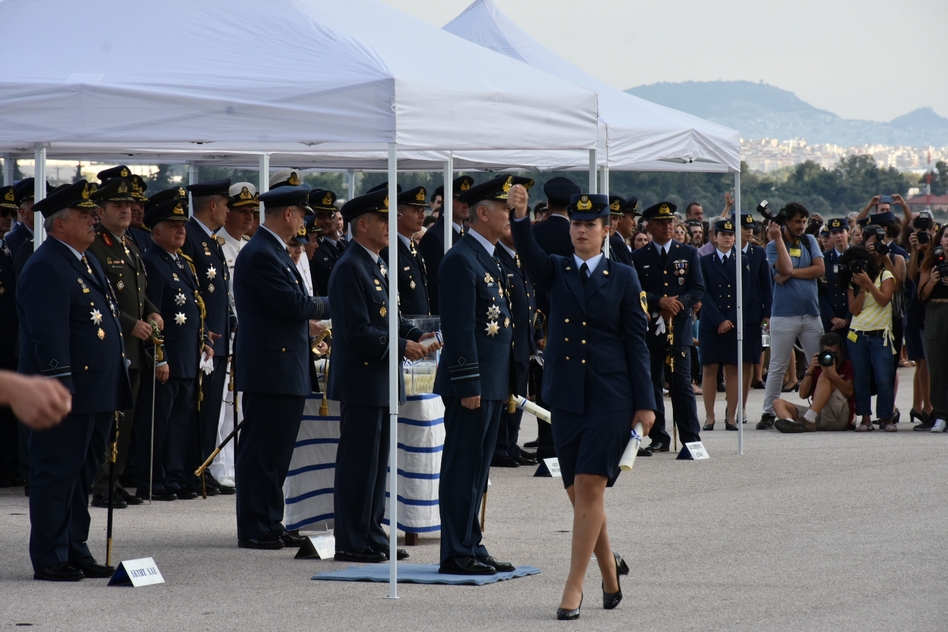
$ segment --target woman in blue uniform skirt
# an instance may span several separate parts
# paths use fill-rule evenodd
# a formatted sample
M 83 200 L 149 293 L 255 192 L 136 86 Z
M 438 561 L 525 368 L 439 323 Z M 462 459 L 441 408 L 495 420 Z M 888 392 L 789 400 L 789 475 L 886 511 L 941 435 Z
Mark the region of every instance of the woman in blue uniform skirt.
M 522 187 L 512 187 L 507 202 L 515 210 L 512 230 L 520 259 L 532 279 L 549 294 L 551 303 L 547 346 L 544 352 L 544 373 L 542 395 L 552 410 L 552 432 L 564 485 L 574 509 L 570 570 L 556 618 L 569 621 L 578 618 L 583 597 L 583 581 L 591 557 L 594 552 L 602 575 L 603 608 L 614 609 L 622 599 L 619 575 L 628 573 L 628 565 L 610 547 L 604 505 L 604 490 L 615 482 L 619 472 L 619 461 L 635 424 L 640 421 L 646 434 L 654 421 L 655 404 L 645 340 L 647 321 L 644 305 L 645 299 L 634 268 L 607 260 L 600 251 L 608 232 L 609 207 L 607 195 L 575 194 L 568 208 L 574 256 L 546 255 L 535 242 L 531 225 L 526 217 L 527 193 Z

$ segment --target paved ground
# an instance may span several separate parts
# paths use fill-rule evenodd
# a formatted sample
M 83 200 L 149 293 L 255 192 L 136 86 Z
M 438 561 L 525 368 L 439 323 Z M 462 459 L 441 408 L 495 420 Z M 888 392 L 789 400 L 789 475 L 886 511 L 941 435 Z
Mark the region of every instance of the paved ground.
M 153 555 L 168 583 L 141 589 L 105 587 L 107 580 L 89 580 L 67 585 L 33 581 L 27 551 L 29 526 L 26 501 L 18 490 L 0 490 L 0 540 L 4 552 L 0 575 L 0 627 L 27 625 L 46 630 L 498 630 L 586 629 L 591 630 L 825 630 L 829 631 L 948 630 L 948 511 L 944 489 L 948 471 L 948 435 L 911 432 L 904 422 L 897 434 L 814 433 L 788 436 L 747 426 L 744 456 L 736 455 L 737 433 L 716 430 L 703 436 L 712 458 L 698 462 L 678 462 L 669 454 L 639 460 L 606 496 L 613 545 L 631 561 L 632 574 L 622 582 L 625 601 L 614 611 L 602 611 L 598 572 L 592 568 L 586 582 L 587 599 L 579 622 L 555 622 L 553 618 L 567 570 L 571 515 L 559 479 L 534 479 L 525 468 L 493 471 L 485 542 L 495 557 L 542 568 L 540 575 L 482 587 L 399 585 L 397 600 L 388 600 L 388 585 L 310 581 L 313 573 L 346 566 L 329 561 L 293 560 L 294 551 L 247 551 L 236 548 L 233 496 L 141 506 L 116 512 L 115 555 L 119 560 Z M 431 536 L 411 550 L 411 563 L 437 563 L 439 541 Z M 93 509 L 92 549 L 104 562 L 105 510 Z M 752 391 L 749 409 L 752 423 L 761 409 L 762 391 Z M 904 387 L 897 403 L 908 412 L 910 390 Z M 910 385 L 911 373 L 902 369 L 902 385 Z M 525 425 L 526 439 L 536 427 Z

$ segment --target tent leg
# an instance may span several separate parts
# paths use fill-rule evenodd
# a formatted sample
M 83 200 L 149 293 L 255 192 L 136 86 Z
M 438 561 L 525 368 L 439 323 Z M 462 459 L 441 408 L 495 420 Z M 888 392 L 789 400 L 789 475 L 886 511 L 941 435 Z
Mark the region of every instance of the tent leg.
M 600 175 L 601 193 L 606 196 L 610 196 L 609 170 L 608 166 L 605 165 L 600 168 Z M 610 241 L 607 237 L 604 242 L 603 252 L 606 259 L 610 258 Z
M 738 344 L 737 355 L 738 359 L 737 368 L 737 397 L 735 422 L 738 426 L 738 454 L 743 456 L 743 436 L 744 430 L 742 420 L 744 415 L 743 404 L 744 385 L 743 370 L 743 337 L 744 333 L 743 318 L 744 298 L 742 276 L 739 272 L 736 276 L 737 320 L 736 324 Z M 739 227 L 735 230 L 736 242 L 736 250 L 739 254 L 743 249 L 742 241 L 742 224 L 740 220 L 740 170 L 734 173 L 734 205 L 735 223 Z
M 589 152 L 589 182 L 588 193 L 594 194 L 597 193 L 597 150 L 592 148 Z
M 445 253 L 450 249 L 453 244 L 453 182 L 454 176 L 453 159 L 453 155 L 449 155 L 448 159 L 444 164 L 444 192 L 441 213 L 444 218 L 443 225 L 444 234 L 443 239 Z
M 46 190 L 47 170 L 46 157 L 47 151 L 45 145 L 41 143 L 36 143 L 34 147 L 34 198 L 37 203 L 46 197 Z M 34 251 L 42 244 L 45 239 L 46 235 L 43 222 L 45 222 L 41 212 L 34 212 Z
M 4 186 L 8 186 L 14 184 L 15 163 L 15 159 L 12 154 L 8 153 L 3 155 L 4 169 L 4 176 L 3 180 Z
M 187 161 L 188 173 L 188 184 L 191 185 L 198 183 L 198 166 L 192 161 Z M 193 197 L 189 191 L 188 195 L 189 205 L 189 216 L 194 217 Z
M 266 193 L 269 189 L 270 155 L 267 152 L 259 156 L 259 160 L 258 194 Z M 262 202 L 259 207 L 260 219 L 261 226 L 265 221 L 265 210 Z
M 393 272 L 398 270 L 397 255 L 398 249 L 394 244 L 388 250 L 388 303 L 390 307 L 388 318 L 389 354 L 388 352 L 390 433 L 389 442 L 389 474 L 388 478 L 389 496 L 389 549 L 390 581 L 388 598 L 397 600 L 397 553 L 398 519 L 397 501 L 398 493 L 397 455 L 399 398 L 398 380 L 400 379 L 401 361 L 397 354 L 398 326 L 397 273 Z M 388 143 L 388 194 L 390 210 L 397 206 L 397 150 L 396 143 Z M 395 231 L 395 219 L 390 212 L 389 231 L 390 237 Z

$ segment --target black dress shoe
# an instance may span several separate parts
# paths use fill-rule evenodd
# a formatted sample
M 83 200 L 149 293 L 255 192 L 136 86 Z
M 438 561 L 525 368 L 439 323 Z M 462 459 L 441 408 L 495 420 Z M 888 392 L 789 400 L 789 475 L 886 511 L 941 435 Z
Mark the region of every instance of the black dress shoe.
M 109 508 L 108 494 L 107 491 L 92 495 L 91 506 L 102 508 Z M 112 502 L 112 509 L 119 509 L 126 508 L 129 504 L 117 493 L 113 493 Z
M 122 488 L 116 488 L 115 493 L 125 501 L 127 505 L 131 506 L 133 505 L 135 506 L 143 504 L 143 501 L 139 498 L 137 496 L 133 495 L 126 490 Z
M 205 478 L 205 483 L 208 489 L 208 496 L 220 494 L 223 495 L 231 495 L 236 493 L 236 487 L 229 485 L 225 485 L 208 472 L 206 470 L 204 474 Z M 210 493 L 211 488 L 216 490 L 215 494 Z
M 270 533 L 266 533 L 256 538 L 251 538 L 242 540 L 238 540 L 238 548 L 272 550 L 281 549 L 285 547 L 283 540 L 279 537 Z
M 668 444 L 666 444 L 659 442 L 654 442 L 647 447 L 654 453 L 657 452 L 669 452 L 669 448 Z
M 512 468 L 519 467 L 519 463 L 512 458 L 503 454 L 502 456 L 494 456 L 491 462 L 491 467 Z
M 538 445 L 538 440 L 532 440 L 534 441 L 529 441 L 525 443 L 524 442 L 524 447 L 529 448 L 537 448 L 539 444 Z
M 84 574 L 85 577 L 94 578 L 111 578 L 116 569 L 112 566 L 103 565 L 98 563 L 93 557 L 89 556 L 75 561 L 71 561 L 70 564 Z
M 189 500 L 198 498 L 198 493 L 189 486 L 183 486 L 175 491 L 177 498 L 183 500 Z
M 81 571 L 68 563 L 63 563 L 35 570 L 34 575 L 34 580 L 53 581 L 78 581 L 85 578 L 85 574 Z
M 637 456 L 640 457 L 652 457 L 653 453 L 650 447 L 641 447 L 638 449 Z
M 536 459 L 521 455 L 519 455 L 512 458 L 520 465 L 523 466 L 530 466 L 537 465 L 538 461 Z
M 583 597 L 582 597 L 579 605 L 576 609 L 570 610 L 562 608 L 557 608 L 556 613 L 556 618 L 559 620 L 575 620 L 580 617 L 580 613 Z
M 293 535 L 288 532 L 284 532 L 279 536 L 278 536 L 286 548 L 300 548 L 307 542 L 307 538 L 305 536 Z
M 400 561 L 401 560 L 408 559 L 410 556 L 409 552 L 403 548 L 397 548 L 396 551 L 396 559 Z M 377 551 L 385 557 L 383 561 L 387 561 L 390 559 L 388 555 L 388 549 L 381 551 Z
M 519 449 L 520 455 L 526 458 L 535 459 L 537 458 L 537 454 L 534 450 L 533 452 L 521 449 Z
M 472 557 L 457 557 L 441 562 L 439 569 L 439 573 L 444 574 L 467 575 L 495 575 L 497 572 L 494 567 L 485 564 Z
M 176 493 L 169 490 L 163 490 L 157 490 L 152 492 L 151 499 L 157 501 L 172 501 L 177 500 L 178 497 Z M 143 500 L 148 500 L 149 498 L 147 491 L 140 491 L 135 494 Z
M 379 563 L 387 561 L 387 555 L 381 552 L 369 550 L 365 550 L 357 552 L 336 551 L 334 557 L 334 561 L 340 562 L 373 563 Z
M 478 558 L 478 561 L 482 564 L 492 567 L 496 572 L 512 572 L 516 570 L 516 567 L 512 564 L 508 562 L 497 561 L 491 555 L 483 558 Z

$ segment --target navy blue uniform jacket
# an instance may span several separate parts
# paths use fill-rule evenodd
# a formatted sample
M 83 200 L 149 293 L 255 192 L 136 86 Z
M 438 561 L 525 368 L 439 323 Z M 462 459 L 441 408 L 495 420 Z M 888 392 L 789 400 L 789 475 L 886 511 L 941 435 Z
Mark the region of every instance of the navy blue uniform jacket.
M 440 215 L 437 221 L 429 227 L 419 243 L 419 250 L 427 266 L 429 275 L 429 282 L 428 289 L 431 314 L 440 314 L 440 293 L 439 274 L 440 264 L 444 255 L 444 216 Z M 461 237 L 461 233 L 452 227 L 453 237 L 452 243 L 457 244 Z
M 330 364 L 328 396 L 341 402 L 366 406 L 387 407 L 389 403 L 388 362 L 389 339 L 388 332 L 388 319 L 390 315 L 400 318 L 397 344 L 399 371 L 408 340 L 417 341 L 424 333 L 398 314 L 397 305 L 394 315 L 388 301 L 388 280 L 367 250 L 355 241 L 345 251 L 336 264 L 329 282 L 329 299 L 333 309 L 333 348 Z
M 613 233 L 610 237 L 610 258 L 614 261 L 628 265 L 632 265 L 631 253 L 622 236 L 617 233 Z
M 319 238 L 318 247 L 310 261 L 310 266 L 314 292 L 320 296 L 328 296 L 329 280 L 334 266 L 346 248 L 341 244 L 345 242 L 337 241 L 335 246 L 325 238 Z
M 181 251 L 192 259 L 206 310 L 205 323 L 207 330 L 221 336 L 213 344 L 215 357 L 225 358 L 229 353 L 230 327 L 229 268 L 217 237 L 209 236 L 202 226 L 192 217 L 186 224 L 186 239 Z
M 441 263 L 439 278 L 442 301 L 441 324 L 444 342 L 433 391 L 440 395 L 459 399 L 478 396 L 487 401 L 506 401 L 511 393 L 510 370 L 513 335 L 512 318 L 507 293 L 503 288 L 505 273 L 472 234 L 466 234 L 445 256 Z
M 766 318 L 770 317 L 773 293 L 773 279 L 770 266 L 767 261 L 766 252 L 763 247 L 753 244 L 749 244 L 745 256 L 745 263 L 748 269 L 749 280 L 744 280 L 744 322 L 753 325 L 759 325 Z
M 653 318 L 652 314 L 660 312 L 659 301 L 663 296 L 676 296 L 684 307 L 674 319 L 674 343 L 676 347 L 691 347 L 693 343 L 693 308 L 704 297 L 704 281 L 696 248 L 671 240 L 665 266 L 662 265 L 658 247 L 653 242 L 632 252 L 632 259 L 645 294 L 650 319 L 647 343 L 651 346 L 663 347 L 668 345 L 666 335 L 654 335 L 660 316 Z
M 172 378 L 196 379 L 203 345 L 206 339 L 206 329 L 201 328 L 200 312 L 195 296 L 198 286 L 186 261 L 179 256 L 180 267 L 163 247 L 154 244 L 141 257 L 149 272 L 146 294 L 151 304 L 156 305 L 164 323 L 163 333 L 165 357 Z
M 735 258 L 736 254 L 733 248 L 728 254 L 729 259 L 726 267 L 718 258 L 717 251 L 701 257 L 699 261 L 706 286 L 705 296 L 702 304 L 699 328 L 708 331 L 717 331 L 718 326 L 727 320 L 736 325 L 737 321 L 736 267 Z M 743 255 L 743 282 L 745 289 L 745 297 L 751 291 L 748 259 Z M 748 324 L 747 310 L 744 310 L 744 322 Z
M 401 238 L 397 238 L 398 244 L 398 292 L 400 309 L 401 313 L 411 316 L 425 316 L 430 314 L 430 308 L 426 269 L 416 244 L 415 255 L 413 255 L 410 247 L 403 242 Z M 388 247 L 381 251 L 380 255 L 386 262 L 388 259 Z
M 121 325 L 106 277 L 94 257 L 86 255 L 92 274 L 65 244 L 53 238 L 47 238 L 24 266 L 17 288 L 17 305 L 20 329 L 20 373 L 59 379 L 73 395 L 72 412 L 76 414 L 90 414 L 129 409 L 132 404 L 129 379 L 126 367 Z
M 643 303 L 644 297 L 634 268 L 603 259 L 584 285 L 572 256 L 547 255 L 536 243 L 530 223 L 525 221 L 512 221 L 512 231 L 522 263 L 537 286 L 546 288 L 551 299 L 547 345 L 544 351 L 543 398 L 553 408 L 576 414 L 595 414 L 621 410 L 655 410 L 655 404 L 649 366 L 649 357 L 644 345 L 647 326 Z
M 241 250 L 235 264 L 235 298 L 240 326 L 236 341 L 236 377 L 238 390 L 245 392 L 305 396 L 312 393 L 309 363 L 311 359 L 308 320 L 328 318 L 329 310 L 324 298 L 307 296 L 301 278 L 283 243 L 268 230 L 261 227 Z

